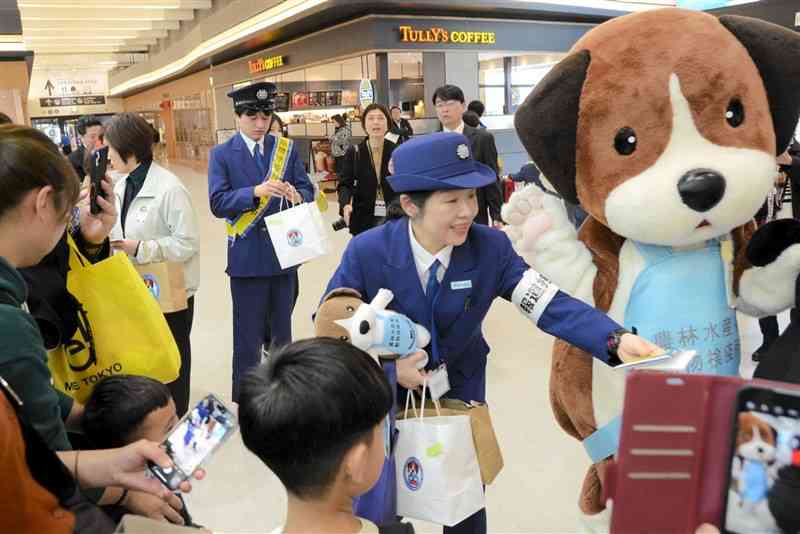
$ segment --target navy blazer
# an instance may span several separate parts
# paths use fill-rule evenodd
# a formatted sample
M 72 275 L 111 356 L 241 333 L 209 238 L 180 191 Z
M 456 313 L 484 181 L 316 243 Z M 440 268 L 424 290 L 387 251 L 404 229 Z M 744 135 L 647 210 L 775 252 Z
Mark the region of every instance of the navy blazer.
M 219 218 L 232 220 L 245 212 L 255 209 L 259 200 L 254 195 L 254 188 L 265 180 L 257 168 L 255 161 L 240 132 L 224 143 L 213 148 L 210 155 L 208 175 L 210 208 L 213 214 Z M 281 268 L 265 225 L 261 221 L 244 237 L 238 237 L 228 246 L 228 265 L 226 271 L 230 277 L 266 277 L 293 271 L 296 267 L 285 270 Z M 314 188 L 298 155 L 297 148 L 293 146 L 288 162 L 284 180 L 292 184 L 308 203 L 314 200 Z M 264 151 L 270 158 L 275 145 L 275 136 L 264 135 Z M 264 215 L 272 215 L 280 210 L 280 199 L 272 198 Z
M 447 397 L 485 402 L 485 373 L 486 359 L 490 349 L 482 333 L 482 323 L 493 301 L 498 297 L 510 300 L 514 290 L 529 267 L 514 250 L 507 236 L 500 231 L 478 224 L 472 224 L 465 243 L 454 248 L 449 266 L 444 276 L 434 312 L 438 337 L 439 357 L 447 363 L 451 390 Z M 413 257 L 406 217 L 372 229 L 353 238 L 346 249 L 340 265 L 330 281 L 325 294 L 339 287 L 353 288 L 361 293 L 365 301 L 370 301 L 382 287 L 394 292 L 394 299 L 388 307 L 430 328 L 430 312 Z M 546 332 L 581 348 L 607 363 L 607 339 L 609 334 L 621 326 L 596 309 L 559 291 L 539 318 L 537 326 Z

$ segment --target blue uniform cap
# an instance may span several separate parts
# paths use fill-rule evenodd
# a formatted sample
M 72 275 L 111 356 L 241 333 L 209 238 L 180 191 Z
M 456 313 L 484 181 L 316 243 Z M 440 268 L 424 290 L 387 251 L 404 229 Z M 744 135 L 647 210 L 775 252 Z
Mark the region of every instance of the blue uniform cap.
M 441 132 L 414 138 L 395 149 L 392 155 L 393 174 L 387 178 L 393 190 L 398 193 L 420 191 L 429 191 L 478 188 L 494 183 L 497 178 L 494 170 L 483 164 L 475 161 L 472 157 L 469 140 L 461 134 L 450 132 Z
M 226 95 L 233 99 L 234 108 L 248 108 L 260 111 L 269 112 L 274 109 L 274 104 L 277 93 L 277 88 L 274 84 L 267 82 L 259 82 L 234 90 Z

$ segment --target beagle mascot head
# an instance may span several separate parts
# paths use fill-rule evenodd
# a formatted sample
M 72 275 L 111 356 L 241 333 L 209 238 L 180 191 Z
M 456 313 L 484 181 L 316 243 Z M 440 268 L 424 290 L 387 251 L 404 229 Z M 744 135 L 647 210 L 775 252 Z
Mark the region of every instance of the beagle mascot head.
M 794 32 L 750 17 L 717 16 L 679 9 L 663 9 L 624 16 L 602 24 L 586 34 L 532 92 L 516 113 L 515 125 L 525 147 L 548 180 L 567 201 L 580 204 L 592 217 L 618 235 L 648 244 L 675 246 L 688 245 L 723 235 L 752 219 L 772 187 L 776 173 L 776 154 L 782 153 L 791 141 L 800 111 L 800 37 Z

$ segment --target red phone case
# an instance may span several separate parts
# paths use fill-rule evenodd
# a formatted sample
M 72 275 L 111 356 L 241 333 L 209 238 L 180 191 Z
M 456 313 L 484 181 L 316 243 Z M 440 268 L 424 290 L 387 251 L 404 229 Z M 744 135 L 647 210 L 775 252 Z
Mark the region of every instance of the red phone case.
M 708 375 L 692 375 L 640 370 L 631 372 L 627 378 L 620 446 L 615 461 L 607 472 L 604 488 L 606 499 L 613 499 L 611 532 L 615 534 L 651 532 L 666 533 L 693 533 L 701 523 L 721 524 L 729 468 L 732 425 L 738 391 L 745 385 L 772 388 L 800 390 L 796 385 L 767 381 Z

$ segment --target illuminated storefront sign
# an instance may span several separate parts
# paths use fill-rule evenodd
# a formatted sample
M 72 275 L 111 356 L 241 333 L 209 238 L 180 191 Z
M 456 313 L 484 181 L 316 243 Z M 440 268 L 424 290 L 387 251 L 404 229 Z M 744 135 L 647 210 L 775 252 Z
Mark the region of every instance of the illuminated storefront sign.
M 464 31 L 453 31 L 438 27 L 420 29 L 407 25 L 399 26 L 400 39 L 403 43 L 445 43 L 468 44 L 496 44 L 496 36 L 495 32 Z
M 257 58 L 248 62 L 250 74 L 258 74 L 258 73 L 270 71 L 283 66 L 286 64 L 286 58 L 283 56 L 273 56 L 271 57 Z
M 362 108 L 364 108 L 368 106 L 374 102 L 374 90 L 371 81 L 368 79 L 364 79 L 360 81 L 359 94 L 359 102 Z

